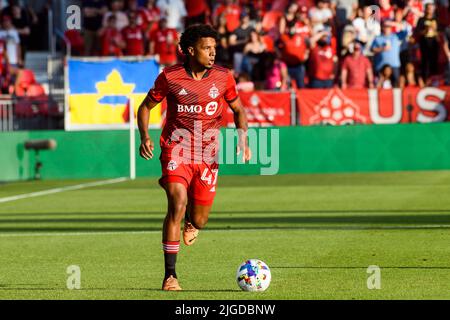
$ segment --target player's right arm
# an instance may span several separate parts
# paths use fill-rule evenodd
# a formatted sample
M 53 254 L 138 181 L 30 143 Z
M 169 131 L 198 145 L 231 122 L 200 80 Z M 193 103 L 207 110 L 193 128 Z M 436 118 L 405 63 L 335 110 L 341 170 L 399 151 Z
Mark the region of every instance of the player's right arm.
M 139 151 L 142 158 L 149 160 L 153 158 L 154 144 L 149 134 L 148 129 L 150 111 L 160 103 L 166 97 L 168 90 L 167 80 L 163 71 L 157 78 L 153 87 L 149 92 L 139 107 L 138 112 L 137 118 L 138 126 L 140 134 L 141 142 Z

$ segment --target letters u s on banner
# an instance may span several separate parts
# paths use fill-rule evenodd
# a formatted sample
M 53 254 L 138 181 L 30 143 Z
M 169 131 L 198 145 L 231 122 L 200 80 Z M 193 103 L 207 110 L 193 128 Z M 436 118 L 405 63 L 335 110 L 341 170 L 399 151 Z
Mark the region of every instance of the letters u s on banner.
M 425 88 L 412 88 L 388 90 L 364 89 L 354 89 L 342 90 L 338 88 L 326 89 L 302 89 L 297 92 L 297 108 L 299 117 L 298 121 L 302 125 L 335 125 L 358 124 L 391 124 L 415 122 L 424 123 L 450 121 L 450 87 L 427 87 Z

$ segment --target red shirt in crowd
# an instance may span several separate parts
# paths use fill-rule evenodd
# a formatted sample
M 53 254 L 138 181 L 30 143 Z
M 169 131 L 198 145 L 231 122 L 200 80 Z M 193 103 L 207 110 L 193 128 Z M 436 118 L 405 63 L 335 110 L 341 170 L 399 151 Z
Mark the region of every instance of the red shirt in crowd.
M 368 58 L 361 54 L 357 56 L 349 55 L 345 57 L 342 66 L 342 70 L 347 70 L 348 75 L 347 76 L 347 84 L 348 88 L 352 88 L 356 89 L 367 88 L 366 82 L 366 78 L 367 70 L 372 68 L 371 64 Z
M 405 19 L 411 26 L 415 27 L 419 18 L 417 15 L 416 15 L 410 10 L 407 14 L 405 18 Z M 423 7 L 422 1 L 416 0 L 410 2 L 413 2 L 410 4 L 411 8 L 419 12 L 423 13 L 424 10 Z
M 287 34 L 283 34 L 280 39 L 281 41 L 281 45 L 283 60 L 288 66 L 294 66 L 300 64 L 306 60 L 307 46 L 305 38 L 302 34 L 295 34 L 291 36 Z
M 159 31 L 159 29 L 151 33 L 149 37 L 150 41 L 154 43 L 154 54 L 158 54 L 160 59 L 160 63 L 165 65 L 172 64 L 176 63 L 177 59 L 178 35 L 176 29 L 167 28 Z
M 382 8 L 381 6 L 380 11 L 380 19 L 382 20 L 389 19 L 393 19 L 394 17 L 394 7 L 392 6 L 388 6 L 390 7 Z
M 240 18 L 241 10 L 240 6 L 233 4 L 228 6 L 223 4 L 219 6 L 218 6 L 215 13 L 215 16 L 218 17 L 223 13 L 224 14 L 227 21 L 226 25 L 228 32 L 232 32 L 240 26 Z
M 120 30 L 119 32 L 116 28 L 112 28 L 106 27 L 108 28 L 103 29 L 101 33 L 101 40 L 102 48 L 101 50 L 102 56 L 121 56 L 122 54 L 122 50 L 120 47 L 118 43 L 122 41 L 123 41 L 123 39 Z
M 329 80 L 334 78 L 335 53 L 335 51 L 331 45 L 327 45 L 323 47 L 316 45 L 311 51 L 309 60 L 310 74 L 311 77 L 320 80 Z
M 142 31 L 139 26 L 131 27 L 133 26 L 128 26 L 122 30 L 122 35 L 126 45 L 125 51 L 125 55 L 132 56 L 144 55 L 144 40 Z
M 209 9 L 208 5 L 206 1 L 207 0 L 185 0 L 185 5 L 188 17 L 196 17 L 207 12 Z
M 161 13 L 159 8 L 155 6 L 156 7 L 150 8 L 152 9 L 144 8 L 140 8 L 138 11 L 138 16 L 137 23 L 144 33 L 148 31 L 150 24 L 152 24 L 149 31 L 150 32 L 157 30 L 158 26 L 158 22 L 160 19 Z
M 5 70 L 6 70 L 6 61 L 7 63 L 6 54 L 6 44 L 5 40 L 0 40 L 0 75 L 3 75 Z
M 304 23 L 300 21 L 297 21 L 295 24 L 295 28 L 297 33 L 306 37 L 309 37 L 311 33 L 311 29 L 309 25 Z

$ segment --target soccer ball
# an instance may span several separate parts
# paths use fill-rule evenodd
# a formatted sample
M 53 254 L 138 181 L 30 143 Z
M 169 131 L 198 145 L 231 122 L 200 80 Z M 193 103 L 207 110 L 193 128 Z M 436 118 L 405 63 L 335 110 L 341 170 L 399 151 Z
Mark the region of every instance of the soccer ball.
M 271 273 L 269 268 L 263 261 L 256 259 L 251 259 L 242 263 L 239 267 L 237 271 L 236 276 L 237 282 L 240 288 L 245 291 L 255 291 L 260 292 L 264 291 L 269 287 L 271 280 Z

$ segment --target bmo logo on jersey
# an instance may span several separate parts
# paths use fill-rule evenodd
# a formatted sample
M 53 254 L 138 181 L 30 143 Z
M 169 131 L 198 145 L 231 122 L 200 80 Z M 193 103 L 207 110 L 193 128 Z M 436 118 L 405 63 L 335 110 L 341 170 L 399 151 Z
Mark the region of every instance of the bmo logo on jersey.
M 200 105 L 189 105 L 177 104 L 177 110 L 180 114 L 182 112 L 193 113 L 197 113 L 199 114 L 203 112 L 203 107 Z M 214 101 L 207 104 L 204 110 L 207 115 L 211 116 L 215 114 L 218 108 L 218 103 Z

